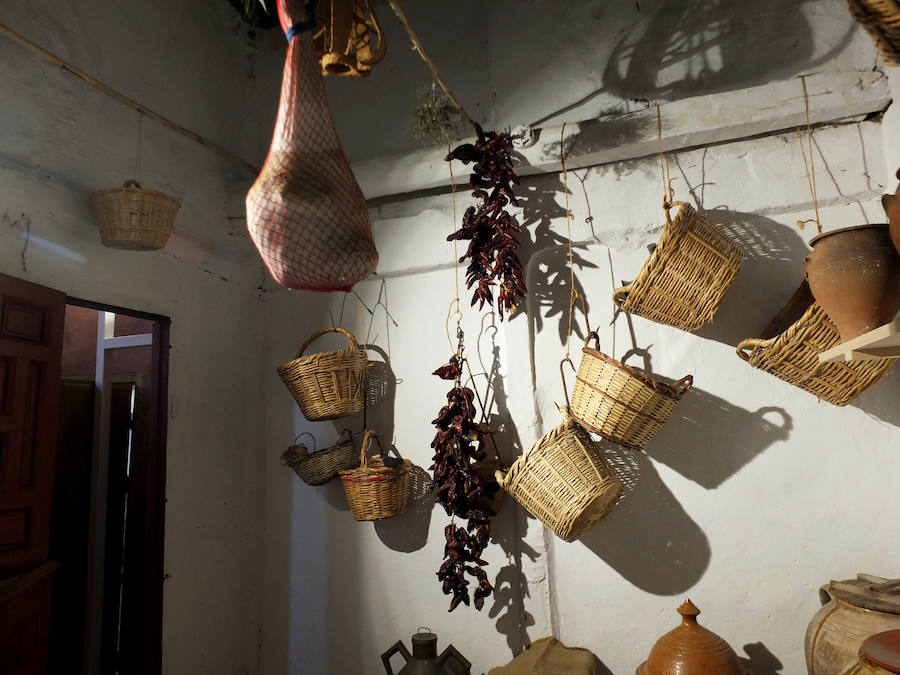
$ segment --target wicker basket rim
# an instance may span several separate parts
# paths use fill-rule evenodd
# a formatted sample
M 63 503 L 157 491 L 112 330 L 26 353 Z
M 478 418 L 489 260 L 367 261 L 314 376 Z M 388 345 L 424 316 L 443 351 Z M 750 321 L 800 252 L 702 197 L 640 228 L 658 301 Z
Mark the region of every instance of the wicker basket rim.
M 340 443 L 320 450 L 314 451 L 298 459 L 291 460 L 291 465 L 301 465 L 312 459 L 321 459 L 327 457 L 339 451 L 346 451 L 347 447 L 352 447 L 352 443 L 348 441 L 342 444 Z M 291 446 L 281 454 L 284 461 L 284 456 L 297 446 Z
M 164 199 L 169 201 L 180 207 L 182 203 L 178 199 L 165 193 L 154 190 L 144 188 L 127 187 L 112 188 L 95 191 L 90 194 L 91 201 L 98 200 L 104 200 L 108 197 L 116 193 L 141 194 Z
M 804 329 L 810 322 L 814 313 L 821 310 L 817 302 L 813 302 L 804 312 L 800 317 L 781 333 L 770 338 L 747 338 L 738 343 L 736 350 L 738 356 L 742 359 L 749 362 L 751 356 L 744 351 L 749 350 L 764 348 L 776 347 L 780 348 L 783 344 L 791 339 L 797 331 Z
M 690 389 L 693 383 L 693 375 L 687 375 L 673 385 L 653 378 L 641 371 L 607 355 L 597 349 L 586 346 L 582 350 L 584 354 L 588 354 L 605 362 L 615 367 L 648 386 L 661 395 L 677 401 Z M 686 385 L 682 390 L 677 387 L 682 381 Z
M 411 461 L 405 458 L 402 465 L 396 467 L 374 466 L 371 463 L 365 467 L 361 466 L 356 468 L 340 470 L 339 474 L 342 480 L 352 482 L 363 482 L 367 479 L 371 480 L 387 478 L 396 478 L 400 477 L 411 470 Z M 380 459 L 374 458 L 372 462 L 380 462 Z

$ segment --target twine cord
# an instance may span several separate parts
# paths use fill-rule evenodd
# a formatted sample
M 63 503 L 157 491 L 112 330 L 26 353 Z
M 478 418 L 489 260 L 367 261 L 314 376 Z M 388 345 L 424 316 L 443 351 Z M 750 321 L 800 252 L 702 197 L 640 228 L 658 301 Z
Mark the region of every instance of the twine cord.
M 429 57 L 417 35 L 416 35 L 403 11 L 395 0 L 386 0 L 409 37 L 414 49 L 419 55 L 427 66 L 431 71 L 434 79 L 441 87 L 448 98 L 472 126 L 477 126 L 473 119 L 472 119 L 452 92 L 441 76 L 434 63 Z
M 142 155 L 142 135 L 144 115 L 143 111 L 139 111 L 138 135 L 134 174 L 136 182 L 140 183 L 140 171 Z
M 821 234 L 823 230 L 820 218 L 817 195 L 814 160 L 812 131 L 810 120 L 809 98 L 805 75 L 801 75 L 801 80 L 804 98 L 806 125 L 806 130 L 808 145 L 808 156 L 803 144 L 803 137 L 800 127 L 796 130 L 805 167 L 808 184 L 812 198 L 815 215 L 815 219 L 805 219 L 796 221 L 798 226 L 802 231 L 807 223 L 815 223 L 817 227 L 817 233 Z
M 567 239 L 570 291 L 567 334 L 566 338 L 565 355 L 565 359 L 569 359 L 570 353 L 570 342 L 574 309 L 577 292 L 575 287 L 574 258 L 572 242 L 571 223 L 573 216 L 570 209 L 569 200 L 569 192 L 567 180 L 567 171 L 565 163 L 565 150 L 564 146 L 565 130 L 566 125 L 564 121 L 561 128 L 560 137 L 560 161 L 562 170 L 564 187 L 565 211 L 567 230 Z
M 674 201 L 674 190 L 672 184 L 677 178 L 671 178 L 670 167 L 667 153 L 663 151 L 661 110 L 659 105 L 656 105 L 658 141 L 658 151 L 663 192 L 662 206 L 665 211 L 667 222 L 671 223 L 670 210 Z

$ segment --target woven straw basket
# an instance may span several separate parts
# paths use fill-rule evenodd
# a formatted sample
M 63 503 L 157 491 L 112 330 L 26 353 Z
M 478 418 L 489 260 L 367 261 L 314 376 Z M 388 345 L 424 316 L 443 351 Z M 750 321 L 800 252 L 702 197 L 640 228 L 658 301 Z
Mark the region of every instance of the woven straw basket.
M 507 472 L 497 471 L 496 476 L 502 487 L 530 513 L 540 520 L 560 538 L 569 542 L 581 537 L 612 510 L 622 493 L 622 483 L 604 460 L 599 446 L 572 418 L 566 408 L 561 408 L 563 422 L 543 436 L 514 462 Z
M 283 452 L 281 456 L 283 463 L 293 469 L 300 478 L 307 484 L 313 486 L 323 485 L 337 476 L 339 471 L 357 466 L 357 457 L 353 450 L 349 430 L 343 430 L 335 445 L 321 451 L 315 452 L 315 438 L 310 434 L 301 434 L 290 447 Z M 308 435 L 313 438 L 314 452 L 310 453 L 305 445 L 296 443 L 302 435 Z
M 738 356 L 752 365 L 837 406 L 844 406 L 881 379 L 893 365 L 896 359 L 842 363 L 819 363 L 818 354 L 840 344 L 840 336 L 836 328 L 812 296 L 808 284 L 805 280 L 787 304 L 764 332 L 762 338 L 742 340 L 737 347 Z
M 316 10 L 316 27 L 313 36 L 323 75 L 339 75 L 353 77 L 366 77 L 373 67 L 385 58 L 387 46 L 380 25 L 369 0 L 319 0 Z
M 367 355 L 350 331 L 337 327 L 330 327 L 318 331 L 309 337 L 299 349 L 295 358 L 276 369 L 279 375 L 290 391 L 306 418 L 312 421 L 330 420 L 359 413 L 363 410 L 367 367 Z M 340 333 L 349 340 L 350 349 L 322 352 L 306 356 L 302 355 L 313 341 L 328 333 Z
M 874 40 L 881 55 L 887 65 L 895 66 L 900 65 L 900 4 L 895 0 L 847 0 L 851 12 L 854 16 L 863 26 Z
M 117 249 L 139 251 L 159 250 L 167 243 L 181 202 L 161 192 L 143 189 L 137 181 L 129 180 L 124 183 L 123 187 L 93 192 L 90 196 L 90 201 L 99 226 L 102 244 L 108 247 Z
M 395 447 L 389 448 L 397 455 L 397 459 L 389 458 L 383 448 L 377 433 L 366 431 L 361 452 L 359 468 L 339 471 L 350 508 L 356 521 L 368 521 L 388 518 L 402 513 L 406 510 L 410 493 L 410 460 L 400 459 Z M 380 457 L 369 458 L 368 453 L 374 441 L 379 446 Z M 387 466 L 398 459 L 401 461 L 395 466 Z
M 674 202 L 680 207 L 674 219 L 670 219 L 666 210 L 667 223 L 656 247 L 633 282 L 616 290 L 612 296 L 615 304 L 626 311 L 661 323 L 692 331 L 711 321 L 721 301 L 743 265 L 743 255 L 737 246 L 713 226 L 688 203 Z
M 599 338 L 596 332 L 592 332 L 586 337 L 581 364 L 577 372 L 571 403 L 571 414 L 579 424 L 611 441 L 632 449 L 642 449 L 668 419 L 678 401 L 693 384 L 693 375 L 687 375 L 672 385 L 653 379 L 644 373 L 606 355 L 599 350 Z M 588 346 L 592 337 L 595 343 L 594 348 Z

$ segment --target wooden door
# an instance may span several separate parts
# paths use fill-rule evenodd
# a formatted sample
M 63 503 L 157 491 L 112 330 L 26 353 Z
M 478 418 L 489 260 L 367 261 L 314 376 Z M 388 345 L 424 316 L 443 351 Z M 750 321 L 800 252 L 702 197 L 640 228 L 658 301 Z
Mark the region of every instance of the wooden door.
M 48 553 L 60 375 L 61 350 L 66 297 L 62 293 L 0 274 L 0 671 L 4 675 L 42 675 L 46 670 L 48 637 L 53 573 L 59 564 L 47 562 Z
M 62 341 L 66 297 L 63 293 L 0 274 L 0 579 L 30 570 L 47 560 L 52 496 L 53 466 L 55 452 Z

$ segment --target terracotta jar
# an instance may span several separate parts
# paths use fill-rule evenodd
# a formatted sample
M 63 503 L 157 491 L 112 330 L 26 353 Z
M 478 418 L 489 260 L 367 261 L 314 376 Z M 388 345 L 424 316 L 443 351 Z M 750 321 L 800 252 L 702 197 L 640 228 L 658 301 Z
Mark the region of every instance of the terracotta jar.
M 806 663 L 809 675 L 838 675 L 845 669 L 855 663 L 862 642 L 869 636 L 891 629 L 900 629 L 900 597 L 890 592 L 889 580 L 861 575 L 859 579 L 842 582 L 833 582 L 821 588 L 819 592 L 823 606 L 813 617 L 807 629 L 805 641 Z
M 900 673 L 900 630 L 893 630 L 874 635 L 866 639 L 861 645 L 857 662 L 840 674 L 842 675 L 888 675 Z
M 636 675 L 748 675 L 734 650 L 719 636 L 698 624 L 697 620 L 700 610 L 688 599 L 677 609 L 682 618 L 682 624 L 661 637 L 653 647 L 648 658 L 636 671 Z
M 900 187 L 899 185 L 894 195 L 886 194 L 882 196 L 882 204 L 889 219 L 891 239 L 899 252 L 900 250 Z M 900 169 L 897 170 L 897 178 L 900 179 Z
M 806 275 L 813 295 L 837 328 L 843 343 L 890 322 L 900 310 L 900 255 L 890 239 L 888 224 L 873 224 L 840 229 L 819 235 L 810 241 L 814 251 L 805 259 Z

